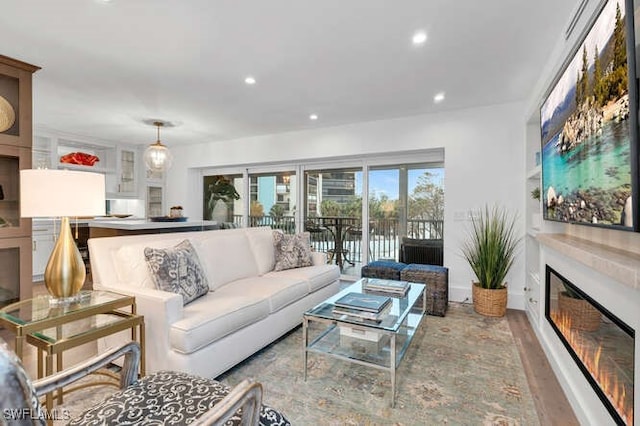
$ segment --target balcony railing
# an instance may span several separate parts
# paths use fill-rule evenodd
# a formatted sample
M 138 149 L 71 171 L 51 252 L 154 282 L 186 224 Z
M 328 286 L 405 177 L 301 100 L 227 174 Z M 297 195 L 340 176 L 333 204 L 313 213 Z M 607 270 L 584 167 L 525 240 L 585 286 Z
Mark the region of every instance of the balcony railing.
M 371 219 L 369 223 L 369 252 L 366 261 L 381 259 L 398 259 L 401 239 L 400 222 L 396 219 Z M 360 218 L 348 217 L 343 219 L 344 223 L 342 230 L 342 247 L 347 253 L 347 261 L 360 262 L 362 246 L 362 223 Z M 332 227 L 323 225 L 331 218 L 315 217 L 307 220 L 305 230 L 311 233 L 311 244 L 316 251 L 328 253 L 335 248 L 335 236 Z M 433 220 L 411 219 L 406 221 L 407 237 L 419 239 L 443 239 L 443 220 Z M 251 227 L 262 226 L 269 226 L 274 229 L 280 229 L 289 234 L 296 233 L 295 218 L 291 216 L 274 217 L 268 216 L 249 216 L 249 223 Z M 241 227 L 243 217 L 237 214 L 234 218 L 234 223 Z

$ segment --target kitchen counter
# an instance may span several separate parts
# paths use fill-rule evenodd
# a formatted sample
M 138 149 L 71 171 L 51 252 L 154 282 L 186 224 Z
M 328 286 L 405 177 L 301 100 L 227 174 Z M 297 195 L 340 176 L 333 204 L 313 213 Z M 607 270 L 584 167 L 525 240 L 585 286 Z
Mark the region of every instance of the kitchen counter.
M 196 221 L 174 222 L 154 222 L 144 219 L 120 219 L 108 220 L 103 219 L 90 221 L 88 224 L 90 228 L 90 238 L 100 237 L 128 235 L 150 234 L 155 233 L 181 232 L 211 230 L 220 228 L 216 221 Z

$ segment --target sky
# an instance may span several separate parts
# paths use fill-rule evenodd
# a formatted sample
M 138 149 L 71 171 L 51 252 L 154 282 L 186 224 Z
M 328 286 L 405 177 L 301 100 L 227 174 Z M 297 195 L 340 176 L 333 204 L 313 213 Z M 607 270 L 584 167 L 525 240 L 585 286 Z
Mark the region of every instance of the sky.
M 386 195 L 391 199 L 399 199 L 399 190 L 398 185 L 399 173 L 397 169 L 390 169 L 388 170 L 371 170 L 369 176 L 369 193 L 375 193 L 377 196 Z M 423 174 L 426 169 L 409 170 L 409 178 L 408 187 L 410 195 L 417 182 L 419 177 Z M 435 174 L 434 181 L 443 183 L 444 173 L 444 169 L 429 169 L 430 173 Z M 356 173 L 356 180 L 355 184 L 356 194 L 362 194 L 362 172 Z
M 595 45 L 601 51 L 606 42 L 613 32 L 615 25 L 616 4 L 619 4 L 623 20 L 625 15 L 625 1 L 621 1 L 609 0 L 583 42 L 579 46 L 567 68 L 563 73 L 541 108 L 541 119 L 543 124 L 550 118 L 555 109 L 565 98 L 569 90 L 575 85 L 578 72 L 582 66 L 582 62 L 583 46 L 586 46 L 589 68 L 593 64 Z

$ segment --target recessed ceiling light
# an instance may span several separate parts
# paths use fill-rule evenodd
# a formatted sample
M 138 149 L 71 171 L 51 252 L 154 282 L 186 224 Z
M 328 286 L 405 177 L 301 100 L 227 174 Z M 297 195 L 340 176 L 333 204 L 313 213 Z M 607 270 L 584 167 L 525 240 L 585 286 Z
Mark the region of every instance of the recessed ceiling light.
M 418 31 L 412 36 L 412 41 L 414 45 L 419 45 L 425 43 L 427 39 L 427 35 L 426 32 L 422 31 Z
M 310 120 L 316 120 L 318 119 L 318 115 L 316 114 L 310 114 L 309 117 Z
M 440 92 L 436 94 L 433 99 L 434 101 L 434 103 L 438 103 L 442 102 L 445 98 L 445 94 L 444 92 Z
M 254 85 L 256 82 L 255 78 L 251 76 L 247 76 L 244 81 L 248 85 Z

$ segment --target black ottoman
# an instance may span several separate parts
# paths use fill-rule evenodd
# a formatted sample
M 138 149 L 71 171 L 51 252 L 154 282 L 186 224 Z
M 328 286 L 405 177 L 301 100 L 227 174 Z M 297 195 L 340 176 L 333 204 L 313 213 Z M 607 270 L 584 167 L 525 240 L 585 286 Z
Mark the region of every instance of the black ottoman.
M 438 316 L 444 316 L 448 307 L 448 268 L 442 266 L 418 264 L 408 264 L 401 272 L 400 279 L 406 281 L 426 284 L 426 300 L 427 306 L 424 308 L 427 314 Z M 421 306 L 422 299 L 418 302 Z
M 369 263 L 361 268 L 361 277 L 366 278 L 375 278 L 395 280 L 400 280 L 400 273 L 407 265 L 404 263 L 392 261 L 375 261 Z

